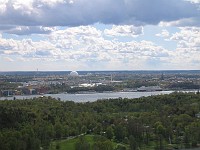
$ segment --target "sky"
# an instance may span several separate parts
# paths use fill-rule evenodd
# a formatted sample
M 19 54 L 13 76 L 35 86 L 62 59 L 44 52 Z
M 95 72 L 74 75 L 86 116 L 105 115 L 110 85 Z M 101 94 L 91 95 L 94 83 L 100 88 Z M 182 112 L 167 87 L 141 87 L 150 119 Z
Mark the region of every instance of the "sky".
M 107 70 L 200 70 L 200 0 L 0 0 L 0 71 L 57 71 L 80 70 L 84 71 Z

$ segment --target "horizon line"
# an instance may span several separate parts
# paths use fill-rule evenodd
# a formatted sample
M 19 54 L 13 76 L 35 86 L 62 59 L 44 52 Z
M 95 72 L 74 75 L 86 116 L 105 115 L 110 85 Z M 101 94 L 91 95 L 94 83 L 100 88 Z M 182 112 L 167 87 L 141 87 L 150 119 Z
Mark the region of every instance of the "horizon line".
M 143 69 L 145 70 L 26 70 L 28 71 L 23 70 L 9 71 L 0 71 L 1 72 L 68 72 L 72 71 L 83 72 L 103 72 L 103 71 L 107 72 L 111 71 L 109 72 L 118 71 L 200 71 L 200 69 L 165 69 L 161 70 L 163 69 L 153 70 L 154 69 L 150 70 L 151 69 L 147 70 Z

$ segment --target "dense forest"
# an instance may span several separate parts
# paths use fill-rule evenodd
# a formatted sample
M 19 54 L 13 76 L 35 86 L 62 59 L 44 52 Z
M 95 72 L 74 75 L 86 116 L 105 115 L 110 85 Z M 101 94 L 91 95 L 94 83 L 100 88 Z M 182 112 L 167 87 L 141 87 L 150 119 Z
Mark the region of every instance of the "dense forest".
M 200 142 L 200 93 L 171 93 L 173 94 L 136 98 L 138 99 L 124 99 L 120 98 L 116 99 L 100 100 L 95 102 L 77 103 L 70 101 L 62 101 L 48 97 L 34 98 L 30 100 L 6 100 L 0 101 L 0 150 L 29 150 L 50 149 L 52 141 L 76 137 L 80 137 L 75 147 L 76 150 L 80 149 L 109 150 L 123 150 L 152 149 L 162 150 L 165 149 L 177 149 L 198 147 Z M 95 135 L 96 141 L 92 146 L 84 140 L 84 135 Z M 120 145 L 113 147 L 112 142 L 121 143 L 121 147 Z M 59 149 L 58 145 L 55 149 Z

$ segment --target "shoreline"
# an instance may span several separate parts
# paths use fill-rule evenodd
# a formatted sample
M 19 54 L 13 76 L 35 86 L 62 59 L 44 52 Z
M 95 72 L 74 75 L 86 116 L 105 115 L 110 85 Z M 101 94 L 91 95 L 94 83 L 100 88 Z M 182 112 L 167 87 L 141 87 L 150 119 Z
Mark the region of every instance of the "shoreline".
M 105 92 L 87 93 L 76 93 L 72 94 L 66 93 L 53 94 L 35 95 L 23 95 L 15 96 L 17 95 L 10 97 L 0 97 L 0 100 L 16 100 L 20 99 L 22 100 L 27 99 L 31 99 L 41 97 L 47 97 L 49 96 L 53 98 L 59 99 L 64 101 L 68 101 L 81 102 L 94 101 L 104 99 L 113 99 L 121 97 L 122 98 L 134 98 L 145 97 L 155 95 L 165 94 L 169 94 L 175 91 L 164 91 L 146 92 L 126 92 L 120 91 L 118 92 Z

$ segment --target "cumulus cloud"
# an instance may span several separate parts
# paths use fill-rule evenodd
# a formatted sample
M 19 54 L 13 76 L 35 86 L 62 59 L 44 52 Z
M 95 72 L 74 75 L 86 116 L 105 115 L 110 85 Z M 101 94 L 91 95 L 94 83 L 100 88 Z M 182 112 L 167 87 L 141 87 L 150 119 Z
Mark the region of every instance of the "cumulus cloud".
M 19 58 L 23 57 L 28 60 L 30 59 L 37 58 L 45 59 L 46 58 L 50 58 L 54 59 L 54 57 L 57 57 L 57 53 L 59 53 L 50 42 L 43 41 L 35 42 L 34 42 L 30 39 L 24 39 L 20 41 L 21 40 L 8 39 L 0 38 L 0 49 L 2 53 L 2 55 L 9 57 L 10 56 L 16 56 L 14 57 Z M 51 55 L 46 55 L 48 54 L 53 54 Z
M 91 0 L 93 1 L 85 0 L 28 0 L 24 1 L 18 0 L 6 0 L 0 3 L 0 24 L 3 25 L 26 26 L 73 26 L 86 25 L 93 24 L 98 22 L 106 24 L 114 24 L 118 25 L 125 24 L 133 24 L 137 25 L 152 24 L 157 24 L 163 21 L 169 22 L 183 19 L 198 18 L 200 15 L 197 0 L 192 3 L 188 1 L 182 0 L 154 0 L 152 1 L 142 0 Z
M 173 34 L 172 35 L 169 39 L 173 41 L 177 42 L 177 48 L 173 51 L 171 60 L 170 61 L 176 65 L 182 68 L 189 66 L 188 68 L 193 69 L 200 69 L 199 67 L 200 59 L 200 28 L 198 27 L 179 27 L 180 31 Z M 185 61 L 182 61 L 183 60 Z
M 200 29 L 196 27 L 188 27 L 180 28 L 180 30 L 173 34 L 168 35 L 166 30 L 161 31 L 169 40 L 177 42 L 177 47 L 173 50 L 169 50 L 150 41 L 145 40 L 141 41 L 123 41 L 112 39 L 114 40 L 107 39 L 104 34 L 104 31 L 98 29 L 92 26 L 81 26 L 79 27 L 70 27 L 65 29 L 52 31 L 50 34 L 44 35 L 48 39 L 43 39 L 39 41 L 34 41 L 31 39 L 15 40 L 17 39 L 6 39 L 0 35 L 0 48 L 1 58 L 14 58 L 15 61 L 21 60 L 30 62 L 41 61 L 50 64 L 53 62 L 60 62 L 69 64 L 73 64 L 74 67 L 77 66 L 92 70 L 102 69 L 122 69 L 120 68 L 129 69 L 155 69 L 156 66 L 160 69 L 184 69 L 188 68 L 195 69 L 199 68 L 198 63 L 200 60 L 200 49 L 199 51 L 200 43 Z
M 162 32 L 155 35 L 159 37 L 168 38 L 170 35 L 170 33 L 165 29 L 161 31 Z
M 57 29 L 48 27 L 37 26 L 17 26 L 19 27 L 15 27 L 7 29 L 7 31 L 5 28 L 4 33 L 6 33 L 20 35 L 24 35 L 39 34 L 49 34 L 53 31 Z
M 173 40 L 178 42 L 177 47 L 179 48 L 188 49 L 188 51 L 193 50 L 195 50 L 200 51 L 200 28 L 198 27 L 181 27 L 179 32 L 174 33 L 170 38 L 170 40 Z
M 107 40 L 103 38 L 102 32 L 91 26 L 82 26 L 80 27 L 74 27 L 61 30 L 53 31 L 49 36 L 47 34 L 48 40 L 43 40 L 36 42 L 32 41 L 31 39 L 17 40 L 0 38 L 0 48 L 4 56 L 8 57 L 12 56 L 18 59 L 24 58 L 23 59 L 28 61 L 37 59 L 41 60 L 52 61 L 62 60 L 69 61 L 77 61 L 87 65 L 96 64 L 115 64 L 126 63 L 127 66 L 131 66 L 131 63 L 136 62 L 144 61 L 148 59 L 155 58 L 161 58 L 169 57 L 170 54 L 169 51 L 148 41 L 144 41 L 138 42 L 134 41 L 126 42 L 122 42 L 114 40 Z
M 0 32 L 5 33 L 19 35 L 25 35 L 40 34 L 49 34 L 53 31 L 57 29 L 55 27 L 53 28 L 48 27 L 36 26 L 16 26 L 18 27 L 12 26 L 0 26 Z
M 164 27 L 175 26 L 179 27 L 192 26 L 196 26 L 196 27 L 200 26 L 200 17 L 193 17 L 189 18 L 186 18 L 174 21 L 164 22 L 166 21 L 161 21 L 159 24 L 159 26 Z
M 110 36 L 127 36 L 136 37 L 142 34 L 143 34 L 143 27 L 136 27 L 132 25 L 128 25 L 120 26 L 113 25 L 112 28 L 113 29 L 108 30 L 110 29 L 105 29 L 104 32 L 105 35 Z

